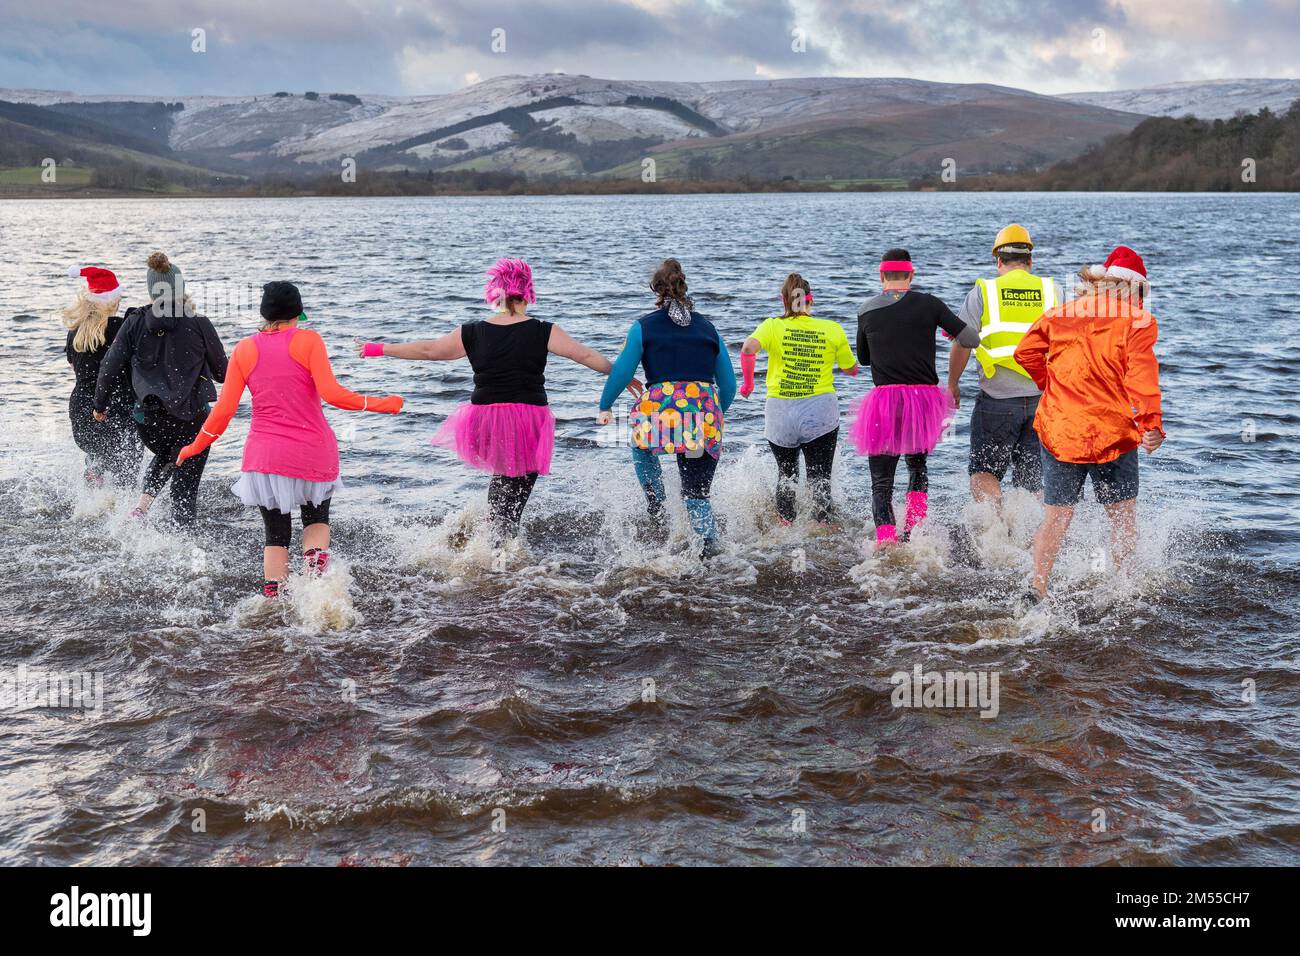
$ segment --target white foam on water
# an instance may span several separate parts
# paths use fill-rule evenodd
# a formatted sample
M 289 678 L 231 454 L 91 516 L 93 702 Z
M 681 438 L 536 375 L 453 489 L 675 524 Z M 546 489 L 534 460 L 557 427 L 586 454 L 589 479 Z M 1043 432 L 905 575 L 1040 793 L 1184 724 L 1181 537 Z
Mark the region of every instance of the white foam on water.
M 324 574 L 294 573 L 286 582 L 279 599 L 288 611 L 289 622 L 300 630 L 312 634 L 345 630 L 361 623 L 362 617 L 353 604 L 351 590 L 353 579 L 347 560 L 333 555 Z

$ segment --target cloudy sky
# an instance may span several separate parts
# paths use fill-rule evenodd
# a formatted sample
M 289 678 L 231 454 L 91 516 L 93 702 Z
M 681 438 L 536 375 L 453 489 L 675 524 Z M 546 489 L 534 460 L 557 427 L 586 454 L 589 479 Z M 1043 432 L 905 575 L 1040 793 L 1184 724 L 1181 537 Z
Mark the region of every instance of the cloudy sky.
M 0 88 L 43 88 L 89 93 L 242 94 L 276 90 L 408 94 L 445 92 L 494 75 L 559 71 L 627 79 L 711 80 L 823 75 L 908 77 L 955 82 L 991 82 L 1049 93 L 1118 88 L 1212 78 L 1300 76 L 1300 0 L 896 0 L 441 0 L 128 0 L 0 0 Z M 194 29 L 206 30 L 206 53 L 192 52 Z M 492 50 L 495 30 L 504 30 L 504 52 Z

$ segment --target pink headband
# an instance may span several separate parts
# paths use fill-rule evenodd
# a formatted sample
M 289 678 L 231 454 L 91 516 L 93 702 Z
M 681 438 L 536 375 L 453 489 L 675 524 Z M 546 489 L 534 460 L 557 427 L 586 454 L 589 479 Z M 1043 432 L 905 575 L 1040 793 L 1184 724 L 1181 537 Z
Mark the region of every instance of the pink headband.
M 912 261 L 900 260 L 885 260 L 880 263 L 880 272 L 914 272 L 914 267 Z

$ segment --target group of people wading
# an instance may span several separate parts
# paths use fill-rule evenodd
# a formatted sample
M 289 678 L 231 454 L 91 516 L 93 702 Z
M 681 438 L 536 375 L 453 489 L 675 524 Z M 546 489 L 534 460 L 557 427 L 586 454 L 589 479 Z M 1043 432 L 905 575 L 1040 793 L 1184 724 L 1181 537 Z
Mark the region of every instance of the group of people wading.
M 713 324 L 695 309 L 681 263 L 666 259 L 649 280 L 656 307 L 630 325 L 621 354 L 612 362 L 549 322 L 527 315 L 535 299 L 531 267 L 520 259 L 501 259 L 488 271 L 484 297 L 493 313 L 432 340 L 399 343 L 357 342 L 360 356 L 421 360 L 468 360 L 475 376 L 471 398 L 446 419 L 431 440 L 490 476 L 488 497 L 491 526 L 499 540 L 516 536 L 538 476 L 549 474 L 556 432 L 544 382 L 548 356 L 559 355 L 607 376 L 596 421 L 609 425 L 622 392 L 632 394 L 628 424 L 633 470 L 645 496 L 647 526 L 661 534 L 669 527 L 661 459 L 673 456 L 694 542 L 706 561 L 724 548 L 709 498 L 722 449 L 726 415 L 736 397 L 753 395 L 759 353 L 767 355 L 765 433 L 777 465 L 775 520 L 793 523 L 801 457 L 816 525 L 839 527 L 830 484 L 841 423 L 834 371 L 853 376 L 868 365 L 874 386 L 852 408 L 848 439 L 869 464 L 876 549 L 898 547 L 927 519 L 927 459 L 950 427 L 961 398 L 960 379 L 974 352 L 981 386 L 971 415 L 969 473 L 974 498 L 999 505 L 1003 478 L 1041 498 L 1046 513 L 1034 541 L 1034 571 L 1026 600 L 1040 600 L 1088 476 L 1112 523 L 1112 561 L 1120 567 L 1131 558 L 1136 540 L 1137 448 L 1152 452 L 1163 442 L 1154 317 L 1145 309 L 1150 289 L 1143 260 L 1121 245 L 1101 264 L 1080 269 L 1070 301 L 1050 278 L 1034 275 L 1030 234 L 1015 223 L 1000 231 L 992 249 L 998 275 L 976 282 L 956 314 L 934 295 L 912 289 L 916 269 L 906 248 L 891 248 L 879 260 L 880 291 L 858 309 L 855 342 L 835 320 L 816 317 L 812 285 L 796 272 L 780 288 L 781 314 L 763 320 L 741 344 L 739 387 L 728 347 Z M 168 486 L 175 521 L 194 522 L 199 483 L 210 448 L 231 422 L 247 388 L 253 412 L 234 495 L 260 511 L 265 527 L 263 595 L 274 599 L 288 577 L 292 513 L 301 513 L 303 570 L 318 575 L 328 567 L 330 503 L 341 483 L 337 440 L 322 411 L 322 400 L 344 410 L 397 414 L 404 399 L 358 395 L 336 382 L 322 338 L 308 328 L 299 288 L 283 280 L 264 285 L 260 311 L 264 325 L 227 354 L 210 320 L 196 313 L 174 264 L 157 252 L 146 263 L 150 304 L 118 314 L 123 292 L 113 272 L 92 266 L 79 271 L 87 285 L 63 315 L 76 383 L 69 405 L 74 437 L 87 456 L 86 480 L 135 482 L 145 447 L 153 454 L 133 516 L 144 520 L 154 499 Z M 940 385 L 936 367 L 936 332 L 952 340 L 946 387 Z M 894 512 L 894 482 L 900 458 L 908 475 L 902 528 Z

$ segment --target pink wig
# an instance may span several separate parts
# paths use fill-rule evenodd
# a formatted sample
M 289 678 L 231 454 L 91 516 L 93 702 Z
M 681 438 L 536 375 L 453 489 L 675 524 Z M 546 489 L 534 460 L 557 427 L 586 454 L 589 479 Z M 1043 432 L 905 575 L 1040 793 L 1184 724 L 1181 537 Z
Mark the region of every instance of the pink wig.
M 488 279 L 485 286 L 484 295 L 488 304 L 497 307 L 501 307 L 507 297 L 522 297 L 525 302 L 531 304 L 536 301 L 533 285 L 531 269 L 527 262 L 521 259 L 501 258 L 487 272 Z

